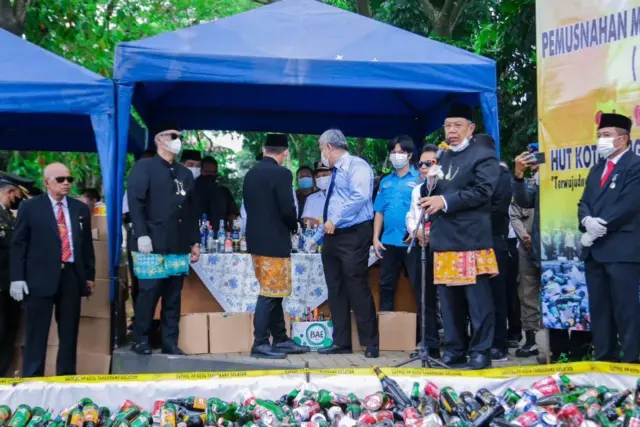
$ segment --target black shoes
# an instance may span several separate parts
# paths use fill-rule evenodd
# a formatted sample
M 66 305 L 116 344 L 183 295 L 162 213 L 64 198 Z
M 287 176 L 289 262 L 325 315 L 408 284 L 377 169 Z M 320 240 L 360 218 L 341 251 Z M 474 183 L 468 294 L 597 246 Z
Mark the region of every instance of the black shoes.
M 379 347 L 375 346 L 370 346 L 366 348 L 365 353 L 365 357 L 368 358 L 378 358 L 379 356 Z
M 521 339 L 513 338 L 509 338 L 508 344 L 508 348 L 512 349 L 516 349 L 520 347 L 520 342 L 522 341 Z
M 288 340 L 275 344 L 271 348 L 272 352 L 278 353 L 289 354 L 300 354 L 307 353 L 311 351 L 310 347 L 304 346 L 299 345 L 289 338 Z
M 461 368 L 465 366 L 467 364 L 467 360 L 466 356 L 462 356 L 456 357 L 448 355 L 445 354 L 440 360 L 440 362 L 444 364 L 453 369 Z
M 466 367 L 466 369 L 471 370 L 479 370 L 489 368 L 491 367 L 491 360 L 488 355 L 480 354 L 476 354 L 470 358 L 469 362 Z
M 253 346 L 251 350 L 250 356 L 255 358 L 264 359 L 270 359 L 274 360 L 279 359 L 285 359 L 287 356 L 287 354 L 273 351 L 272 347 L 268 343 L 263 345 Z
M 337 346 L 339 345 L 333 345 L 333 346 L 325 348 L 318 349 L 318 354 L 326 355 L 347 354 L 352 354 L 352 349 L 347 347 Z
M 526 339 L 525 342 L 521 348 L 517 349 L 515 355 L 518 357 L 524 358 L 533 356 L 537 356 L 539 353 L 536 342 L 535 337 L 536 331 L 525 331 L 525 335 Z
M 139 355 L 143 355 L 148 356 L 146 355 L 151 355 L 152 353 L 151 347 L 146 343 L 142 343 L 138 344 L 134 344 L 131 346 L 131 350 Z
M 167 347 L 162 349 L 162 354 L 173 355 L 183 356 L 187 354 L 177 346 L 172 346 L 174 347 Z
M 492 362 L 503 362 L 508 360 L 507 356 L 507 352 L 496 348 L 492 348 L 490 352 L 490 358 Z

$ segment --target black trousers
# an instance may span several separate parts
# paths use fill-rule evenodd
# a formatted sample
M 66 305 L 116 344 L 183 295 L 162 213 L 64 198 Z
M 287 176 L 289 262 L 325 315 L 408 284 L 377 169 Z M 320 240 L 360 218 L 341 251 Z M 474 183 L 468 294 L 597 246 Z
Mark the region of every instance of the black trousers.
M 466 356 L 466 351 L 467 314 L 471 319 L 473 333 L 467 349 L 471 356 L 482 354 L 488 355 L 493 343 L 494 337 L 495 317 L 491 286 L 487 275 L 478 276 L 476 285 L 460 286 L 438 286 L 438 290 L 444 327 L 444 354 L 453 357 Z
M 254 347 L 261 345 L 268 345 L 270 336 L 272 336 L 274 344 L 286 341 L 288 339 L 285 322 L 283 307 L 283 298 L 270 297 L 259 295 L 256 303 L 254 321 Z
M 507 318 L 508 303 L 507 286 L 507 276 L 509 256 L 508 250 L 504 244 L 504 247 L 497 247 L 493 249 L 495 253 L 498 265 L 499 273 L 497 276 L 490 279 L 490 284 L 494 305 L 495 327 L 494 337 L 492 347 L 500 350 L 506 352 L 508 351 Z
M 335 235 L 325 235 L 322 256 L 323 267 L 328 289 L 328 296 L 334 327 L 334 333 L 333 337 L 334 345 L 351 348 L 351 326 L 350 311 L 353 310 L 357 323 L 360 344 L 364 346 L 379 346 L 379 340 L 376 310 L 371 290 L 368 283 L 367 276 L 369 250 L 372 240 L 372 222 L 365 222 L 346 229 L 336 229 Z
M 14 377 L 13 372 L 7 372 L 13 362 L 14 350 L 16 342 L 20 319 L 21 303 L 14 300 L 10 295 L 8 291 L 2 291 L 0 294 L 0 376 Z
M 386 250 L 383 252 L 383 256 L 380 262 L 380 311 L 390 312 L 394 310 L 394 302 L 397 283 L 402 268 L 404 265 L 412 285 L 415 281 L 416 264 L 420 262 L 419 248 L 414 248 L 409 255 L 406 247 L 390 245 L 385 245 Z
M 131 296 L 134 308 L 135 306 L 139 290 L 139 285 L 138 278 L 135 276 L 133 267 L 133 260 L 131 248 L 133 247 L 133 236 L 131 230 L 131 226 L 127 225 L 127 251 L 128 266 L 129 274 L 131 278 Z
M 179 325 L 181 306 L 181 294 L 184 276 L 173 276 L 168 278 L 151 280 L 143 279 L 139 279 L 139 290 L 136 303 L 134 309 L 135 318 L 134 329 L 134 333 L 137 344 L 149 344 L 149 337 L 152 327 L 154 313 L 159 299 L 162 298 L 161 316 L 162 334 L 162 347 L 165 349 L 170 349 L 178 345 Z
M 591 317 L 591 328 L 596 360 L 605 361 L 620 361 L 620 356 L 618 346 L 618 339 L 622 347 L 622 362 L 638 362 L 640 354 L 640 301 L 638 295 L 638 284 L 640 280 L 640 263 L 598 263 L 590 255 L 585 261 L 585 275 L 589 297 L 589 309 Z
M 76 375 L 77 343 L 81 303 L 81 286 L 73 264 L 64 264 L 60 277 L 56 294 L 51 297 L 27 296 L 25 301 L 26 315 L 26 333 L 23 360 L 23 377 L 35 377 L 44 376 L 47 346 L 52 314 L 55 306 L 55 318 L 58 326 L 59 344 L 56 367 L 56 375 Z
M 425 316 L 426 326 L 425 337 L 421 337 L 421 319 L 422 291 L 422 272 L 421 249 L 420 246 L 413 248 L 410 256 L 415 257 L 415 267 L 413 278 L 410 276 L 412 288 L 415 296 L 418 309 L 418 335 L 419 339 L 425 339 L 426 346 L 430 349 L 440 349 L 440 340 L 437 314 L 438 316 L 437 297 L 437 287 L 433 283 L 433 255 L 427 247 L 426 255 L 427 259 L 425 273 L 426 271 L 425 284 Z
M 581 361 L 589 352 L 589 348 L 592 341 L 592 336 L 591 332 L 585 331 L 549 329 L 549 333 L 550 349 L 553 359 L 556 359 L 563 354 L 571 361 Z
M 518 242 L 517 238 L 507 239 L 509 259 L 508 257 L 506 278 L 507 296 L 507 308 L 508 330 L 508 335 L 509 339 L 514 339 L 520 341 L 522 337 L 522 331 L 521 314 L 520 309 L 521 305 L 518 294 L 519 254 L 517 246 Z

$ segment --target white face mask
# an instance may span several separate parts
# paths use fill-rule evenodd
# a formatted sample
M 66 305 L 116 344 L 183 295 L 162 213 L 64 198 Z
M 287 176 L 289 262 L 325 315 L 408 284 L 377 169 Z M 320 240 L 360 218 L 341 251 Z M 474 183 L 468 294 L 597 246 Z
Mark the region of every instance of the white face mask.
M 396 169 L 400 169 L 404 168 L 407 164 L 409 160 L 409 155 L 405 153 L 393 153 L 390 155 L 390 159 L 392 166 Z
M 607 138 L 599 138 L 597 144 L 597 151 L 600 155 L 602 157 L 606 159 L 610 156 L 616 151 L 616 147 L 614 145 L 614 141 L 618 138 L 609 137 Z
M 320 177 L 316 178 L 316 185 L 320 190 L 325 191 L 327 190 L 330 184 L 331 178 L 330 176 L 323 176 L 325 177 Z
M 194 179 L 197 179 L 201 174 L 201 168 L 197 167 L 189 167 L 188 169 L 192 172 Z
M 330 167 L 329 160 L 326 156 L 325 156 L 324 151 L 321 151 L 321 163 L 326 167 Z
M 178 155 L 180 153 L 182 146 L 182 141 L 179 139 L 173 139 L 175 140 L 166 141 L 165 143 L 167 151 L 174 154 L 174 155 Z
M 467 138 L 465 138 L 460 144 L 456 145 L 450 145 L 449 149 L 454 152 L 459 152 L 464 150 L 469 144 L 469 139 Z

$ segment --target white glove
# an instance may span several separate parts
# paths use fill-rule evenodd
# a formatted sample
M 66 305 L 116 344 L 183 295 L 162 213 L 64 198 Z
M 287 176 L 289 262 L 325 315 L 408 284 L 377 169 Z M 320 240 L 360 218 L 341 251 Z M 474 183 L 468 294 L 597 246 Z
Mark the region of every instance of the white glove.
M 304 245 L 304 251 L 310 253 L 316 252 L 317 248 L 317 244 L 314 239 L 309 238 L 305 240 Z
M 589 234 L 595 239 L 603 236 L 606 234 L 607 230 L 606 226 L 607 222 L 600 218 L 586 217 L 583 222 L 586 229 Z
M 10 296 L 15 300 L 19 302 L 23 300 L 25 294 L 28 296 L 29 292 L 26 281 L 15 281 L 10 283 Z
M 153 250 L 152 242 L 149 236 L 142 236 L 138 238 L 137 242 L 138 246 L 138 250 L 140 253 L 147 254 L 151 253 Z
M 582 234 L 581 238 L 580 239 L 580 244 L 584 247 L 590 247 L 596 239 L 596 238 L 592 236 L 589 232 Z

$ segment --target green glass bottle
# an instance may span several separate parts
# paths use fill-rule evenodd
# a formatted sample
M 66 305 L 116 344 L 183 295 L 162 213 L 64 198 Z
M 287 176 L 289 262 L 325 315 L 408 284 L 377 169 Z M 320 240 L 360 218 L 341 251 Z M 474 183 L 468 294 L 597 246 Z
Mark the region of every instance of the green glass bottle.
M 410 398 L 412 402 L 413 402 L 415 406 L 419 405 L 420 399 L 420 386 L 418 382 L 414 382 L 413 384 L 411 393 Z
M 0 408 L 0 427 L 4 427 L 7 424 L 11 417 L 11 408 L 5 405 L 1 405 Z

